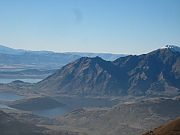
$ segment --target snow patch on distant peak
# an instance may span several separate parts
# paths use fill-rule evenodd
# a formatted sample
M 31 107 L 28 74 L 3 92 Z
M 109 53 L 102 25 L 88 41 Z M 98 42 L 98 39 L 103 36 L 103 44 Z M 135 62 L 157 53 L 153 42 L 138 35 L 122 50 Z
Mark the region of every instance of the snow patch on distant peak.
M 162 49 L 169 49 L 174 52 L 180 52 L 180 47 L 173 45 L 167 45 L 161 48 Z

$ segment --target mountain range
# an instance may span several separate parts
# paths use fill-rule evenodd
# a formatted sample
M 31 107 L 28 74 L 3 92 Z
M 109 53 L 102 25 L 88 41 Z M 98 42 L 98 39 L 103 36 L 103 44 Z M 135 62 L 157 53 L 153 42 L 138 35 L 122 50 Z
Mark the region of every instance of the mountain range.
M 131 55 L 119 58 L 114 61 L 106 61 L 99 57 L 91 58 L 87 57 L 83 57 L 68 64 L 64 66 L 52 75 L 51 75 L 34 86 L 34 90 L 44 93 L 46 92 L 60 94 L 67 94 L 83 96 L 95 95 L 96 96 L 106 95 L 111 96 L 122 96 L 126 95 L 141 96 L 176 96 L 180 94 L 180 54 L 179 47 L 170 45 L 164 47 L 153 51 L 146 54 L 138 55 Z
M 56 69 L 61 67 L 79 58 L 84 56 L 91 57 L 98 56 L 103 58 L 107 60 L 114 60 L 120 57 L 125 56 L 127 55 L 123 54 L 119 54 L 103 53 L 95 53 L 71 52 L 64 53 L 48 51 L 35 51 L 19 49 L 15 49 L 0 45 L 0 57 L 1 67 L 4 65 L 12 65 L 17 66 L 19 65 L 27 68 L 24 69 L 30 68 L 31 70 L 32 68 L 39 69 Z
M 55 72 L 58 69 L 67 64 L 84 56 L 91 57 L 93 57 L 98 56 L 110 61 L 110 60 L 114 60 L 120 57 L 127 56 L 124 54 L 120 54 L 102 53 L 98 53 L 68 52 L 62 53 L 58 52 L 46 51 L 35 51 L 19 49 L 15 49 L 0 45 L 0 78 L 36 78 L 43 79 Z
M 68 57 L 68 55 L 71 56 L 71 55 L 76 56 L 75 59 L 78 55 L 78 57 L 94 57 L 98 56 L 104 59 L 109 61 L 114 60 L 120 57 L 126 56 L 128 54 L 120 54 L 104 53 L 99 53 L 83 52 L 64 52 L 64 53 L 49 51 L 35 51 L 29 50 L 19 49 L 15 49 L 2 45 L 0 45 L 0 53 L 5 54 L 14 54 L 12 55 L 27 53 L 42 54 L 56 54 L 54 53 L 58 54 L 56 53 L 61 54 L 66 54 Z

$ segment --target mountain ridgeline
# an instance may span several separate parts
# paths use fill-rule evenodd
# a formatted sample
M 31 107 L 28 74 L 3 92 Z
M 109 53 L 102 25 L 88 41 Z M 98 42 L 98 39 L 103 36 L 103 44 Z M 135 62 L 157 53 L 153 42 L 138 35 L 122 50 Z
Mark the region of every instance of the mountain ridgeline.
M 106 61 L 99 57 L 91 58 L 83 57 L 73 62 L 68 64 L 60 69 L 55 73 L 42 81 L 36 84 L 33 89 L 43 93 L 45 92 L 63 94 L 67 94 L 83 96 L 93 95 L 98 96 L 104 95 L 109 96 L 122 96 L 126 95 L 141 96 L 175 96 L 180 94 L 180 54 L 176 46 L 166 46 L 166 47 L 158 49 L 149 53 L 136 56 L 137 55 L 130 55 L 125 57 L 121 57 L 113 61 Z

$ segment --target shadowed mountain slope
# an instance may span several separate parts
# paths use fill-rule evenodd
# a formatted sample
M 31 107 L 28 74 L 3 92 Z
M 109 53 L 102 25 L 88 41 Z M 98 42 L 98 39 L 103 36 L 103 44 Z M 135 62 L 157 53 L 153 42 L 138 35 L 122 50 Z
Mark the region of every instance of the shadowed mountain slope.
M 177 52 L 173 51 L 169 48 L 162 48 L 149 53 L 137 56 L 129 56 L 122 58 L 120 58 L 113 62 L 116 65 L 122 70 L 126 73 L 127 77 L 128 91 L 129 94 L 138 95 L 169 95 L 169 96 L 173 95 L 177 95 L 179 94 L 180 86 L 180 52 Z
M 56 73 L 35 85 L 35 89 L 46 91 L 66 94 L 71 93 L 77 95 L 107 95 L 119 92 L 120 93 L 122 93 L 120 86 L 121 82 L 118 80 L 119 76 L 118 71 L 119 73 L 118 67 L 113 64 L 110 62 L 104 60 L 99 57 L 91 58 L 85 57 L 83 57 L 63 67 L 59 70 Z
M 161 48 L 147 54 L 137 56 L 129 55 L 131 56 L 122 57 L 112 62 L 106 61 L 98 57 L 92 58 L 84 57 L 77 60 L 63 67 L 54 74 L 50 76 L 44 80 L 38 83 L 34 86 L 34 90 L 36 90 L 39 92 L 46 92 L 66 94 L 71 94 L 84 96 L 89 95 L 114 95 L 118 96 L 127 95 L 143 96 L 141 95 L 158 96 L 172 96 L 179 95 L 180 91 L 180 51 L 175 51 L 169 47 Z

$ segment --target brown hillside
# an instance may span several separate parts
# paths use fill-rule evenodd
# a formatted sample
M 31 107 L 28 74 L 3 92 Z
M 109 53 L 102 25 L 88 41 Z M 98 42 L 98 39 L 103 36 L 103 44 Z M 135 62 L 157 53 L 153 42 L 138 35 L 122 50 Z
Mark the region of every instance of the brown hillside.
M 36 126 L 36 125 L 28 123 L 22 122 L 15 118 L 11 116 L 0 110 L 0 134 L 3 135 L 45 135 L 45 134 L 41 132 L 45 130 L 45 128 L 41 128 Z
M 141 135 L 180 135 L 180 118 L 178 118 L 164 125 L 158 127 L 151 131 L 149 131 Z

